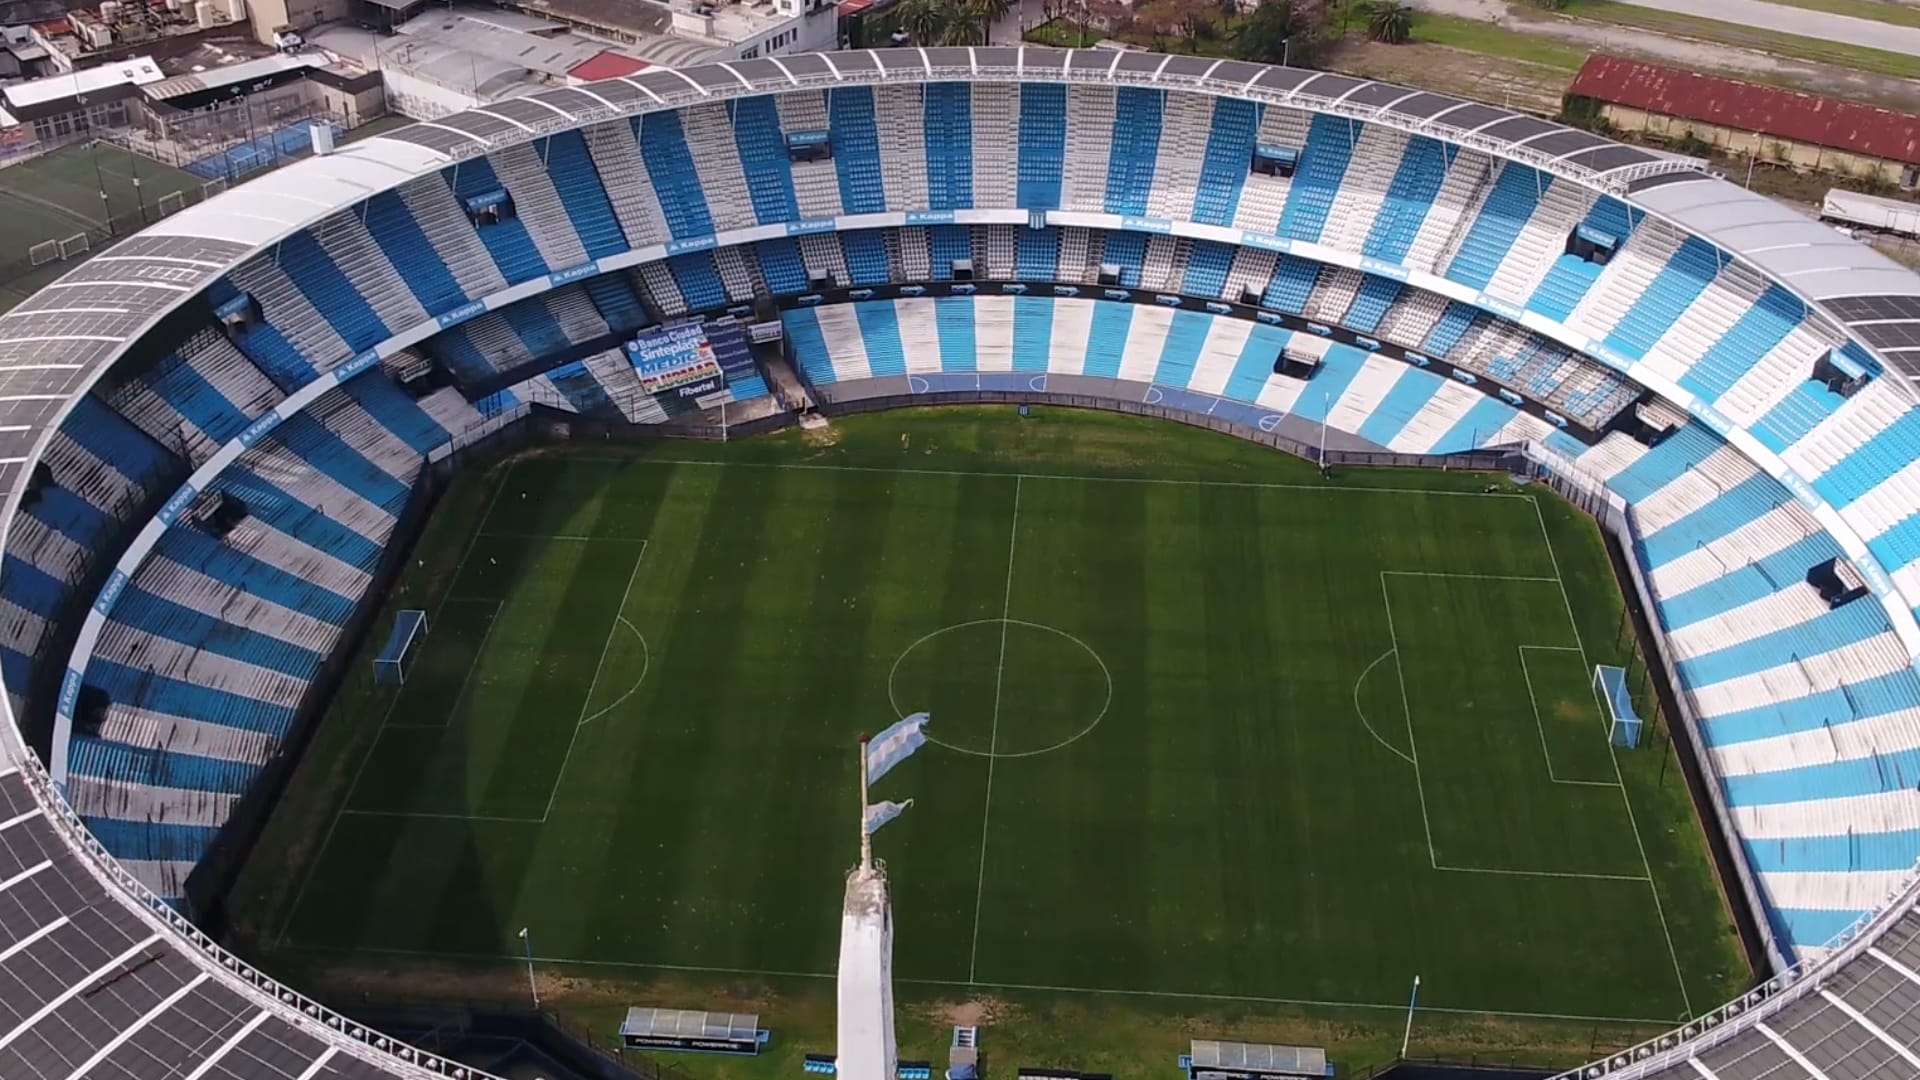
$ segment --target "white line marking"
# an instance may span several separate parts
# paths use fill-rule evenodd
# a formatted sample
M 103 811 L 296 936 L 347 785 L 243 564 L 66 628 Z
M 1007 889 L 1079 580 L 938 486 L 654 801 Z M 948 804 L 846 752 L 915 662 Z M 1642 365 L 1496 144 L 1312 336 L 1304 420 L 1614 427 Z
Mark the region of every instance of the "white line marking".
M 539 820 L 544 823 L 550 816 L 576 744 L 580 729 L 587 720 L 587 712 L 624 613 L 647 550 L 647 543 L 642 541 L 615 615 L 615 619 L 608 632 L 601 654 L 580 709 L 580 713 L 555 779 L 546 808 Z
M 571 534 L 504 532 L 489 531 L 477 534 L 488 538 L 578 542 L 647 543 L 644 538 Z
M 1558 778 L 1553 762 L 1544 726 L 1544 721 L 1538 702 L 1527 661 L 1527 651 L 1531 649 L 1551 651 L 1577 651 L 1571 646 L 1542 646 L 1523 644 L 1517 647 L 1524 681 L 1527 689 L 1540 740 L 1550 783 L 1578 786 L 1615 787 L 1620 786 L 1614 782 Z
M 451 726 L 468 694 L 492 634 L 502 620 L 500 616 L 504 606 L 504 600 L 496 600 L 494 609 L 482 638 L 477 645 L 461 684 L 443 719 L 439 723 L 417 722 L 395 723 L 383 719 L 382 731 L 393 728 L 434 728 L 445 729 Z M 390 718 L 404 691 L 395 694 L 385 715 Z
M 607 464 L 755 468 L 782 470 L 866 473 L 965 478 L 982 477 L 1140 484 L 1168 486 L 1331 492 L 1350 492 L 1491 499 L 1528 500 L 1531 495 L 1512 492 L 1461 491 L 1349 485 L 1085 475 L 979 470 L 957 470 L 818 464 L 706 460 L 639 457 L 628 458 L 584 456 L 566 458 L 570 462 L 598 462 Z
M 1417 764 L 1412 757 L 1386 741 L 1372 726 L 1360 704 L 1360 689 L 1369 674 L 1383 661 L 1396 653 L 1391 649 L 1377 658 L 1364 669 L 1354 684 L 1353 697 L 1356 712 L 1369 733 L 1378 743 L 1409 764 Z
M 1389 591 L 1387 587 L 1388 572 L 1382 570 L 1380 579 L 1395 663 L 1395 667 L 1403 701 L 1403 708 L 1409 740 L 1409 759 L 1415 768 L 1417 793 L 1420 803 L 1424 828 L 1430 854 L 1430 866 L 1436 868 L 1440 865 L 1435 851 L 1429 813 L 1424 795 L 1424 786 L 1422 772 L 1419 766 L 1417 744 L 1412 723 L 1410 700 L 1404 681 L 1404 667 L 1393 616 Z
M 68 1080 L 77 1080 L 114 1053 L 122 1045 L 137 1034 L 156 1018 L 172 1007 L 212 976 L 209 972 L 203 971 L 161 1000 L 131 1024 L 124 1028 L 69 1074 Z
M 1141 989 L 927 979 L 895 976 L 895 983 L 925 986 L 968 987 L 1070 994 L 1151 997 L 1199 1001 L 1220 1001 L 1405 1012 L 1406 1001 L 1366 1002 Z M 765 977 L 831 980 L 838 976 L 832 972 L 809 972 L 633 961 L 576 959 L 567 957 L 535 956 L 536 964 Z M 1607 1016 L 1422 1005 L 1421 1011 L 1446 1014 L 1626 1024 L 1671 1026 L 1673 1018 Z M 524 965 L 524 953 L 503 954 L 446 952 L 365 947 L 345 947 L 298 944 L 289 947 L 297 951 L 343 955 L 365 954 L 447 959 L 484 960 Z
M 339 823 L 376 751 L 382 734 L 401 695 L 396 691 L 374 733 L 332 820 L 320 844 L 309 857 L 300 885 L 283 919 L 275 947 L 285 947 L 289 929 L 303 901 L 318 866 L 331 843 Z M 448 591 L 435 606 L 429 624 L 437 624 L 442 612 L 461 576 L 467 563 L 496 507 L 501 493 L 507 488 L 520 459 L 510 461 L 493 493 L 448 582 Z
M 1618 749 L 1610 745 L 1609 752 L 1635 841 L 1641 855 L 1656 913 L 1663 931 L 1687 1016 L 1695 1014 L 1660 895 L 1658 883 L 1655 879 L 1619 764 Z M 1534 506 L 1543 539 L 1584 666 L 1591 667 L 1592 661 L 1584 647 L 1577 622 L 1577 617 L 1566 588 L 1540 504 L 1536 498 Z
M 639 675 L 627 691 L 610 704 L 579 720 L 576 726 L 584 725 L 610 712 L 633 696 L 639 689 L 650 669 L 651 656 L 650 647 L 645 638 L 631 621 L 622 614 L 615 619 L 617 624 L 626 626 L 640 643 L 643 651 L 643 665 Z
M 997 731 L 1000 709 L 1005 657 L 1014 569 L 1022 479 L 1016 475 L 1009 534 L 1006 580 L 1004 589 L 1000 644 L 990 736 L 985 797 L 983 807 L 979 865 L 976 886 L 976 906 L 970 950 L 968 981 L 972 982 L 977 968 L 977 953 L 983 901 L 988 832 L 997 744 Z
M 1644 875 L 1620 875 L 1600 873 L 1570 872 L 1474 867 L 1463 867 L 1436 865 L 1432 869 L 1445 872 L 1470 873 L 1509 876 L 1632 882 L 1644 882 L 1652 880 Z

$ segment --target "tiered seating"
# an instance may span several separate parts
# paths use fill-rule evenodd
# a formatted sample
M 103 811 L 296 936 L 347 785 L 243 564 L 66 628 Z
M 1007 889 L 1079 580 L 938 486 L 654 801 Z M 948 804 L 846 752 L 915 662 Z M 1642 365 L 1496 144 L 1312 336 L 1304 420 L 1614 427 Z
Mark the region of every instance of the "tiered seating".
M 1599 276 L 1604 267 L 1563 251 L 1555 260 L 1527 303 L 1529 308 L 1558 321 L 1565 321 Z M 1583 227 L 1612 237 L 1623 246 L 1633 234 L 1635 222 L 1626 205 L 1608 195 L 1597 200 L 1581 223 Z
M 1098 211 L 1104 209 L 1110 165 L 1111 138 L 1115 119 L 1115 91 L 1111 86 L 1074 86 L 1067 97 L 1067 137 L 1062 189 L 1062 207 L 1069 209 Z
M 1297 257 L 1281 257 L 1277 270 L 1265 291 L 1262 302 L 1264 306 L 1277 310 L 1297 314 L 1303 312 L 1320 271 L 1320 265 Z
M 714 220 L 682 130 L 679 113 L 671 111 L 650 112 L 636 119 L 640 157 L 645 169 L 648 187 L 656 198 L 671 236 L 677 240 L 713 235 L 716 231 Z
M 514 222 L 523 226 L 538 253 L 539 260 L 549 269 L 571 268 L 587 261 L 586 251 L 548 170 L 554 163 L 543 164 L 534 144 L 523 143 L 496 151 L 487 158 L 514 201 Z M 597 185 L 597 178 L 579 174 L 571 181 L 577 189 L 585 190 Z M 560 166 L 584 165 L 585 161 L 568 158 L 563 152 Z M 482 226 L 483 235 L 497 226 Z
M 1391 279 L 1367 275 L 1352 303 L 1343 317 L 1344 324 L 1355 330 L 1370 334 L 1374 333 L 1386 313 L 1401 295 L 1402 286 Z
M 617 120 L 583 129 L 585 144 L 622 231 L 634 247 L 665 241 L 672 236 L 664 212 L 641 164 L 633 123 L 628 120 Z
M 1353 158 L 1332 207 L 1321 241 L 1340 250 L 1361 251 L 1370 238 L 1393 183 L 1398 179 L 1402 158 L 1410 140 L 1407 134 L 1379 125 L 1363 128 L 1354 148 Z
M 804 91 L 779 95 L 775 100 L 782 144 L 779 148 L 784 167 L 788 170 L 798 215 L 808 218 L 834 217 L 842 213 L 837 169 L 831 160 L 787 161 L 785 137 L 804 132 L 831 132 L 824 96 L 818 91 Z M 747 150 L 743 147 L 742 158 L 749 163 L 751 183 L 753 168 Z M 894 187 L 889 177 L 888 189 Z
M 1607 337 L 1610 346 L 1632 357 L 1643 357 L 1665 331 L 1675 323 L 1719 272 L 1722 258 L 1712 245 L 1696 238 L 1687 238 L 1663 270 L 1657 274 Z
M 1174 92 L 1164 98 L 1162 127 L 1155 137 L 1157 165 L 1146 212 L 1153 217 L 1171 220 L 1190 220 L 1210 137 L 1214 98 Z
M 379 324 L 397 331 L 424 323 L 429 314 L 368 231 L 357 212 L 349 211 L 328 217 L 310 230 L 328 259 L 365 300 Z M 413 233 L 410 243 L 418 258 L 432 258 L 432 252 L 394 196 L 387 194 L 389 211 L 397 207 L 406 220 L 397 227 Z M 447 281 L 444 266 L 425 272 Z
M 278 246 L 279 272 L 298 287 L 316 314 L 325 319 L 335 334 L 331 340 L 319 333 L 302 335 L 303 352 L 317 360 L 339 359 L 342 351 L 350 353 L 369 348 L 392 334 L 362 293 L 348 280 L 309 232 L 290 235 Z M 285 304 L 269 315 L 290 326 L 307 316 L 298 304 Z M 263 268 L 246 276 L 251 288 L 272 289 L 277 276 L 267 274 Z
M 834 163 L 837 170 L 842 204 L 846 213 L 877 213 L 887 209 L 875 121 L 872 90 L 865 87 L 840 87 L 829 98 Z
M 614 332 L 629 332 L 646 324 L 649 320 L 627 278 L 619 274 L 606 274 L 587 280 L 582 286 L 601 316 Z
M 111 851 L 156 875 L 148 884 L 177 889 L 254 777 L 286 737 L 307 687 L 366 588 L 421 460 L 419 453 L 447 432 L 382 376 L 371 372 L 292 419 L 215 481 L 214 489 L 244 502 L 249 516 L 218 540 L 187 518 L 168 530 L 121 597 L 96 646 L 82 692 L 105 694 L 106 705 L 98 733 L 75 735 L 69 793 L 75 807 Z
M 844 260 L 843 249 L 837 237 L 831 234 L 813 234 L 797 238 L 797 244 L 809 278 L 825 278 L 841 286 L 849 284 L 851 279 Z
M 436 261 L 447 268 L 457 286 L 463 303 L 468 299 L 490 295 L 506 287 L 507 282 L 443 177 L 436 174 L 402 185 L 398 190 L 401 202 L 437 255 Z M 415 284 L 416 294 L 430 312 L 437 313 L 446 309 L 438 306 Z M 390 246 L 386 249 L 397 266 L 407 263 L 408 249 L 396 250 Z M 375 236 L 385 245 L 389 241 L 382 230 L 375 229 Z
M 1450 279 L 1475 288 L 1485 288 L 1500 267 L 1554 178 L 1517 163 L 1507 163 L 1493 184 L 1446 271 Z
M 1049 227 L 1044 229 L 1020 229 L 1017 243 L 1016 276 L 1026 280 L 1055 280 L 1060 264 L 1061 230 Z
M 924 88 L 925 171 L 929 208 L 937 210 L 969 208 L 973 206 L 973 153 L 972 86 L 962 83 L 929 83 Z
M 1450 150 L 1450 166 L 1431 207 L 1418 228 L 1404 258 L 1405 265 L 1414 270 L 1437 272 L 1449 253 L 1448 247 L 1461 232 L 1462 223 L 1472 221 L 1468 211 L 1488 189 L 1487 183 L 1495 167 L 1493 160 L 1484 154 L 1468 150 Z
M 794 178 L 789 166 L 786 143 L 775 99 L 768 97 L 751 97 L 731 103 L 735 139 L 741 166 L 744 171 L 753 210 L 759 223 L 780 223 L 798 219 L 800 212 Z
M 1246 178 L 1232 224 L 1238 228 L 1265 233 L 1278 233 L 1282 216 L 1295 178 L 1251 173 Z M 1258 144 L 1299 149 L 1307 143 L 1310 114 L 1278 106 L 1264 106 L 1256 139 Z
M 1209 297 L 1220 297 L 1224 294 L 1234 255 L 1234 246 L 1211 241 L 1195 241 L 1187 262 L 1182 290 L 1188 294 Z
M 631 246 L 621 226 L 608 193 L 596 169 L 585 139 L 578 130 L 560 133 L 535 144 L 540 151 L 555 190 L 588 257 L 601 258 L 628 250 Z
M 1252 103 L 1237 99 L 1217 98 L 1213 100 L 1212 122 L 1190 218 L 1199 223 L 1227 226 L 1232 223 L 1237 213 L 1242 189 L 1248 178 L 1248 165 L 1256 143 L 1257 107 Z
M 105 393 L 110 405 L 162 446 L 198 465 L 284 397 L 280 391 L 219 332 L 203 329 L 151 369 Z
M 1641 224 L 1631 240 L 1621 246 L 1607 266 L 1566 320 L 1569 325 L 1594 337 L 1606 338 L 1633 305 L 1644 296 L 1648 288 L 1681 245 L 1683 237 L 1678 231 L 1663 222 L 1649 219 Z
M 1334 202 L 1340 191 L 1361 127 L 1356 121 L 1316 113 L 1311 122 L 1306 146 L 1301 156 L 1278 231 L 1280 235 L 1299 240 L 1319 240 Z
M 712 253 L 716 271 L 720 279 L 728 300 L 733 303 L 750 303 L 764 291 L 764 283 L 757 274 L 757 267 L 751 259 L 750 249 L 738 245 L 715 249 Z
M 1306 317 L 1329 325 L 1342 323 L 1346 312 L 1361 286 L 1363 276 L 1358 270 L 1328 266 L 1322 269 L 1304 309 Z
M 718 275 L 712 255 L 706 251 L 672 257 L 667 260 L 667 265 L 687 308 L 696 311 L 718 310 L 727 306 L 727 295 Z
M 1448 174 L 1449 152 L 1447 145 L 1420 135 L 1407 140 L 1396 170 L 1361 250 L 1364 255 L 1396 263 L 1406 256 Z
M 845 269 L 854 285 L 875 286 L 889 283 L 893 278 L 884 235 L 880 230 L 860 230 L 840 234 L 841 245 L 844 250 Z
M 478 228 L 479 235 L 507 283 L 517 283 L 544 275 L 549 269 L 523 222 L 510 216 Z M 455 197 L 463 202 L 503 188 L 486 157 L 476 157 L 446 171 Z
M 1697 363 L 1679 378 L 1680 384 L 1709 402 L 1716 401 L 1753 368 L 1757 359 L 1768 355 L 1807 318 L 1805 306 L 1782 286 L 1765 286 L 1756 299 L 1745 294 L 1731 325 L 1701 355 Z M 1743 267 L 1730 265 L 1721 278 L 1751 280 L 1754 275 Z M 1695 305 L 1699 306 L 1722 293 L 1718 281 Z
M 738 229 L 756 224 L 756 204 L 751 195 L 736 142 L 737 132 L 729 117 L 729 106 L 713 103 L 688 106 L 681 110 L 681 122 L 689 157 L 707 202 L 716 230 Z M 771 126 L 771 103 L 761 97 L 765 105 L 766 119 Z M 732 107 L 745 108 L 746 102 L 735 102 Z
M 924 209 L 929 207 L 929 174 L 927 148 L 926 107 L 920 85 L 877 87 L 874 94 L 875 115 L 880 137 L 880 151 L 883 178 L 889 207 L 893 209 Z
M 365 205 L 365 229 L 379 246 L 425 313 L 450 310 L 469 299 L 449 267 L 449 263 L 435 248 L 398 193 L 390 191 L 374 195 Z
M 973 185 L 972 205 L 976 207 L 1009 207 L 1017 204 L 1018 190 L 1020 88 L 1000 83 L 978 83 L 972 87 L 971 114 L 972 121 Z
M 1583 185 L 1563 182 L 1550 183 L 1485 287 L 1488 294 L 1516 303 L 1524 303 L 1533 293 L 1565 248 L 1568 236 L 1594 205 L 1595 194 Z
M 1116 90 L 1114 122 L 1111 131 L 1108 171 L 1103 207 L 1106 212 L 1127 215 L 1146 215 L 1158 163 L 1157 154 L 1163 119 L 1164 92 L 1124 86 Z
M 797 295 L 808 290 L 807 272 L 793 239 L 779 238 L 760 242 L 753 248 L 769 290 L 778 295 Z
M 1059 207 L 1064 163 L 1066 118 L 1066 87 L 1058 84 L 1025 84 L 1020 87 L 1017 206 L 1046 209 Z

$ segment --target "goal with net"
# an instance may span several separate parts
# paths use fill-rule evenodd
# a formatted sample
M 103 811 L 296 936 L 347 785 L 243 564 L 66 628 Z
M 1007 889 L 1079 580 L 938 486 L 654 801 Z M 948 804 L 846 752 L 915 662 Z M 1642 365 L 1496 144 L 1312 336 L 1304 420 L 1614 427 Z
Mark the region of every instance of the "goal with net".
M 419 610 L 403 610 L 398 613 L 392 632 L 373 662 L 375 682 L 404 684 L 409 663 L 418 641 L 426 636 L 428 624 L 426 612 Z

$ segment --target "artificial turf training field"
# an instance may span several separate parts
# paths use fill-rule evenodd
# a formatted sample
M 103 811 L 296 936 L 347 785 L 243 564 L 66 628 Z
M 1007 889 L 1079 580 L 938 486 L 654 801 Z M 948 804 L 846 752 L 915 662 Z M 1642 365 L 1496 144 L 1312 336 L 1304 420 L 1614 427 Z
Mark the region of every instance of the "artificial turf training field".
M 468 474 L 448 497 L 394 606 L 429 608 L 433 627 L 400 692 L 348 689 L 255 856 L 256 919 L 283 948 L 362 957 L 515 957 L 527 926 L 542 963 L 586 962 L 610 978 L 670 971 L 827 976 L 835 965 L 842 876 L 856 855 L 855 738 L 910 710 L 929 709 L 937 741 L 877 784 L 874 797 L 917 800 L 875 839 L 895 891 L 896 973 L 903 984 L 1074 993 L 1095 990 L 1402 1007 L 1411 976 L 1421 974 L 1423 1007 L 1664 1020 L 1733 993 L 1744 972 L 1678 770 L 1659 767 L 1669 744 L 1614 754 L 1589 685 L 1593 662 L 1624 660 L 1617 595 L 1594 527 L 1551 496 L 1445 473 L 1348 473 L 1327 484 L 1296 462 L 1224 437 L 1103 415 L 971 411 L 837 420 L 839 447 L 815 448 L 796 433 L 742 443 L 546 453 Z

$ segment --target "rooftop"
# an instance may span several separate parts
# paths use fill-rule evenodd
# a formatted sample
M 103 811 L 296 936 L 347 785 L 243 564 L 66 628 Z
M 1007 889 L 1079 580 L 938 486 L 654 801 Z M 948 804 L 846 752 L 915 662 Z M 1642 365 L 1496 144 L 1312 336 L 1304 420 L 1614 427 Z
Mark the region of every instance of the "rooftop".
M 1920 165 L 1920 117 L 1818 95 L 1755 84 L 1596 53 L 1588 58 L 1567 93 L 1665 115 L 1888 160 Z

